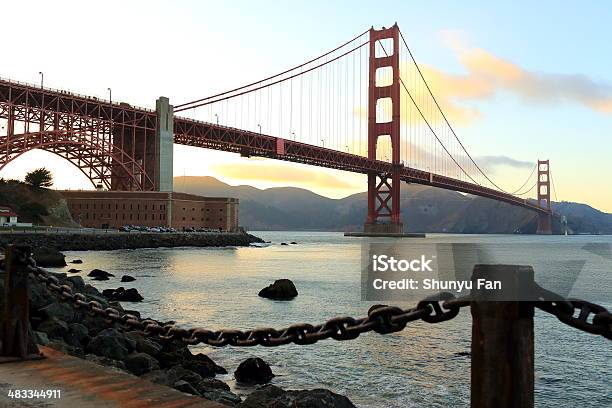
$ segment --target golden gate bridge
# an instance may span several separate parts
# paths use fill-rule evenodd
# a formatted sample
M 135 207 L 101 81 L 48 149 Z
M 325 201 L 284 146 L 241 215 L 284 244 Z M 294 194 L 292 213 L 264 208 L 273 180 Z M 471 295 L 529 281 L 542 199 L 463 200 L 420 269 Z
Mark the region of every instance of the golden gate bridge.
M 489 198 L 533 210 L 538 216 L 538 233 L 551 233 L 551 174 L 548 160 L 539 160 L 521 187 L 512 191 L 503 190 L 476 161 L 459 138 L 425 78 L 399 27 L 395 25 L 388 28 L 370 29 L 318 57 L 269 77 L 217 94 L 172 106 L 168 98 L 160 97 L 154 110 L 19 82 L 0 78 L 0 170 L 22 154 L 34 149 L 44 149 L 68 160 L 86 175 L 95 186 L 115 190 L 148 191 L 172 191 L 172 143 L 237 153 L 245 157 L 256 156 L 366 174 L 368 182 L 368 211 L 363 230 L 369 233 L 400 233 L 404 227 L 400 218 L 400 187 L 402 182 L 423 184 Z M 205 121 L 175 115 L 179 112 L 196 114 Z M 525 198 L 536 188 L 536 201 Z

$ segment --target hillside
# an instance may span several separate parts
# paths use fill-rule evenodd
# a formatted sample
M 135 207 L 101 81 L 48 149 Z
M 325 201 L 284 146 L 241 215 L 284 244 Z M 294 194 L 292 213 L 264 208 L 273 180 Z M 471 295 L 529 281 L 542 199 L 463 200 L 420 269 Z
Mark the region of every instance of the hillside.
M 313 230 L 354 231 L 362 229 L 367 205 L 366 193 L 359 193 L 340 199 L 329 199 L 305 189 L 288 187 L 260 189 L 249 186 L 231 186 L 211 177 L 187 177 L 175 177 L 175 190 L 199 195 L 236 197 L 240 199 L 240 224 L 252 230 Z M 403 184 L 402 189 L 402 217 L 407 232 L 487 233 L 533 233 L 537 226 L 534 213 L 525 209 L 485 198 L 466 195 L 450 191 L 412 184 Z M 574 233 L 612 234 L 612 214 L 603 213 L 585 204 L 562 202 L 553 204 L 554 211 L 567 216 L 569 229 Z M 560 226 L 558 220 L 553 227 L 559 232 Z
M 19 215 L 18 222 L 30 222 L 36 225 L 76 227 L 77 226 L 70 214 L 65 200 L 59 193 L 51 189 L 39 188 L 34 188 L 21 182 L 14 180 L 5 181 L 7 180 L 0 179 L 0 205 L 9 206 Z

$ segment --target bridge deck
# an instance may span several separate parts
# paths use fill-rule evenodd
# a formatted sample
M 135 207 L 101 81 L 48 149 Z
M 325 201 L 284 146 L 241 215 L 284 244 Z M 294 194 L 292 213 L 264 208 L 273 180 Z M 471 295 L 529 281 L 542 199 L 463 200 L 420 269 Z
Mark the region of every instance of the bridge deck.
M 485 197 L 529 209 L 542 214 L 549 214 L 548 209 L 540 207 L 537 203 L 511 194 L 470 182 L 405 166 L 397 166 L 381 160 L 372 160 L 362 156 L 290 140 L 278 138 L 274 136 L 176 116 L 174 120 L 174 143 L 241 154 L 245 156 L 257 156 L 365 174 L 379 174 L 399 171 L 402 181 L 421 184 Z M 58 112 L 74 118 L 93 118 L 116 127 L 138 127 L 151 130 L 156 128 L 156 116 L 153 110 L 135 107 L 124 103 L 113 103 L 64 91 L 52 90 L 0 79 L 0 119 L 8 118 L 10 107 L 15 107 L 15 115 L 18 120 L 28 121 L 47 116 L 51 118 Z M 12 135 L 19 143 L 26 135 Z M 9 138 L 0 136 L 0 144 L 6 144 Z M 282 154 L 278 150 L 279 142 L 283 145 Z
M 95 364 L 85 360 L 66 355 L 51 348 L 38 346 L 47 358 L 39 360 L 5 363 L 0 364 L 0 407 L 72 407 L 76 408 L 121 407 L 138 408 L 142 407 L 171 408 L 223 408 L 224 405 L 180 392 L 171 388 L 149 382 L 129 374 Z M 13 399 L 8 397 L 9 390 L 61 390 L 61 399 Z

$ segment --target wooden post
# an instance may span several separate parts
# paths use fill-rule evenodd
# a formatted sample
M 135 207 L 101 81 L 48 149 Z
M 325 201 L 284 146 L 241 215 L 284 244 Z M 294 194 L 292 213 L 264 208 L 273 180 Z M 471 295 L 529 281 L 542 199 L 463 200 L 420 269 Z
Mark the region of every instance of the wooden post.
M 528 302 L 518 301 L 521 290 L 533 282 L 534 272 L 530 266 L 507 265 L 475 265 L 471 281 L 473 285 L 471 307 L 472 325 L 471 408 L 532 408 L 534 404 L 534 340 L 533 321 L 534 307 Z M 485 279 L 491 281 L 502 281 L 502 294 L 500 298 L 493 291 L 477 288 L 478 279 Z
M 0 362 L 40 358 L 40 353 L 31 336 L 29 318 L 28 278 L 27 263 L 27 258 L 31 252 L 28 246 L 9 245 L 5 250 L 4 270 L 4 285 L 3 302 L 1 316 L 0 357 Z

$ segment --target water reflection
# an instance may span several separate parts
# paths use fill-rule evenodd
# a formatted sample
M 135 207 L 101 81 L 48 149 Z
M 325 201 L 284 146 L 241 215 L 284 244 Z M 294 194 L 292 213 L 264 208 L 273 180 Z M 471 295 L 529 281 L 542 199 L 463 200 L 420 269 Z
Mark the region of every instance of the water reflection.
M 135 287 L 146 298 L 142 303 L 125 305 L 149 316 L 162 320 L 174 320 L 187 326 L 202 326 L 213 329 L 228 327 L 246 329 L 258 327 L 280 327 L 299 322 L 319 323 L 337 315 L 364 316 L 372 302 L 361 302 L 360 297 L 361 239 L 343 237 L 334 233 L 259 233 L 263 238 L 277 243 L 266 248 L 208 249 L 179 248 L 68 253 L 68 259 L 82 258 L 84 273 L 96 267 L 116 274 L 116 279 L 93 283 L 97 288 Z M 247 357 L 258 356 L 269 362 L 277 375 L 272 382 L 285 388 L 304 388 L 325 387 L 349 396 L 359 407 L 428 407 L 465 406 L 469 404 L 470 359 L 464 354 L 470 349 L 471 321 L 469 311 L 463 311 L 455 320 L 434 325 L 418 322 L 412 323 L 403 332 L 385 336 L 369 333 L 353 341 L 340 343 L 330 340 L 307 346 L 288 345 L 273 349 L 260 347 L 215 349 L 205 346 L 195 346 L 193 352 L 200 351 L 208 354 L 231 372 Z M 553 317 L 536 313 L 536 404 L 542 408 L 561 405 L 559 394 L 573 405 L 605 406 L 608 401 L 603 392 L 609 385 L 602 373 L 611 373 L 609 341 L 565 327 Z M 530 255 L 539 256 L 547 264 L 535 270 L 546 281 L 565 286 L 575 278 L 571 275 L 579 266 L 565 263 L 565 269 L 560 267 L 560 258 L 569 256 L 556 248 L 568 241 L 563 237 L 470 236 L 432 235 L 429 239 L 439 243 L 496 243 L 507 256 L 525 261 Z M 612 241 L 610 237 L 568 237 L 576 242 L 595 242 L 584 251 L 592 255 L 571 287 L 572 294 L 592 294 L 589 299 L 610 306 L 611 269 L 596 259 L 611 260 L 606 251 Z M 278 278 L 290 278 L 299 290 L 299 296 L 291 302 L 270 301 L 256 296 L 259 290 Z M 134 275 L 138 280 L 128 283 L 118 283 L 122 274 Z M 556 256 L 542 255 L 541 248 L 548 245 Z M 510 244 L 522 246 L 520 252 L 513 251 L 508 249 Z M 279 242 L 297 241 L 298 245 L 279 246 Z M 232 384 L 239 393 L 250 392 L 248 388 L 237 388 Z M 224 378 L 231 383 L 231 373 Z

